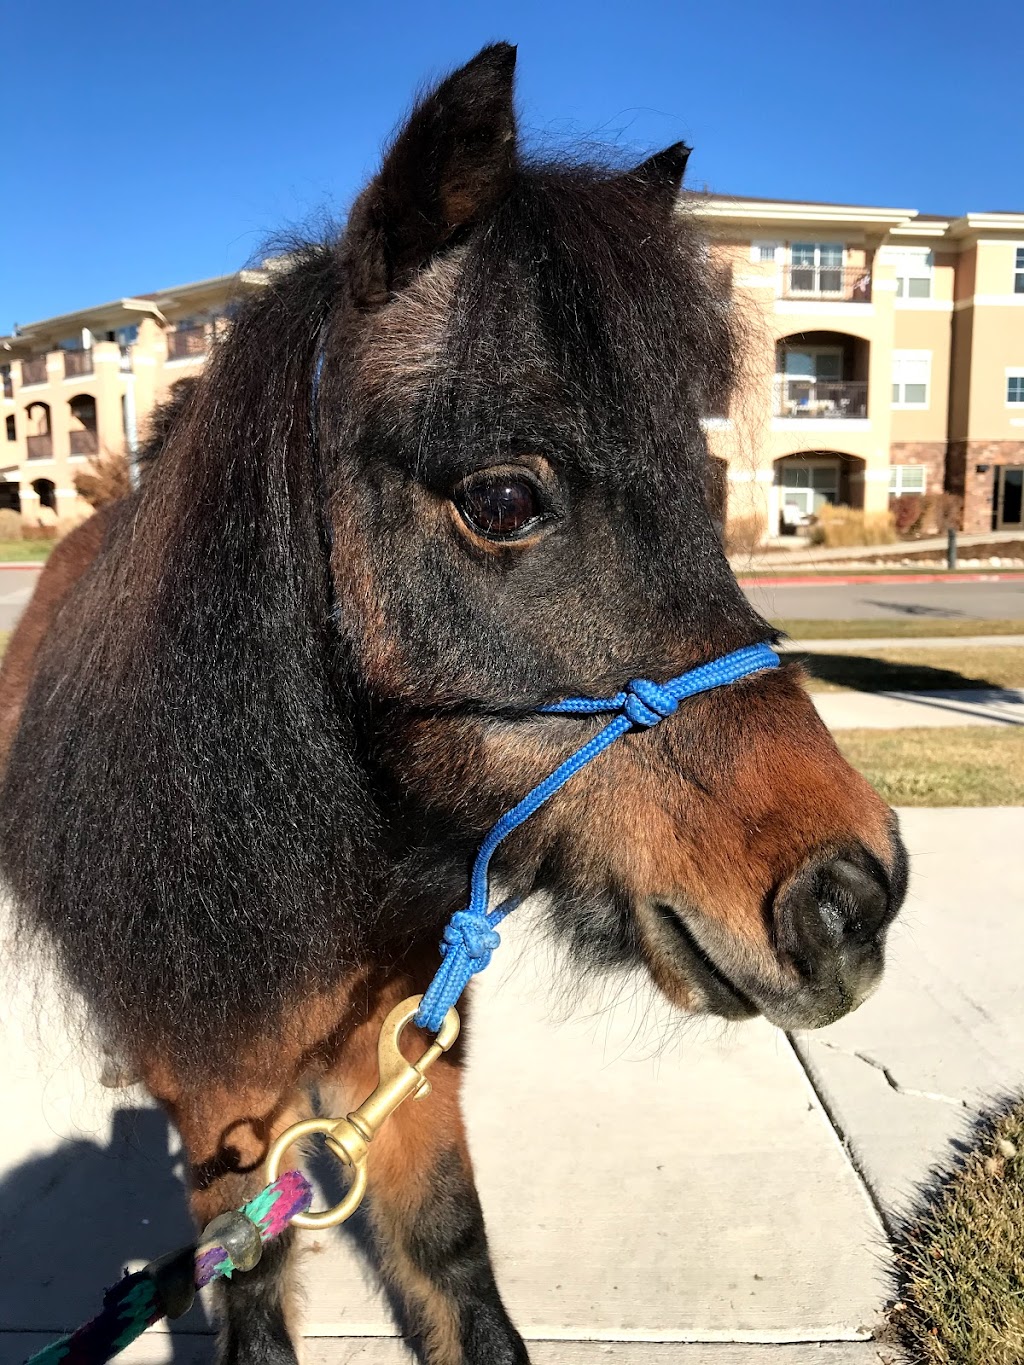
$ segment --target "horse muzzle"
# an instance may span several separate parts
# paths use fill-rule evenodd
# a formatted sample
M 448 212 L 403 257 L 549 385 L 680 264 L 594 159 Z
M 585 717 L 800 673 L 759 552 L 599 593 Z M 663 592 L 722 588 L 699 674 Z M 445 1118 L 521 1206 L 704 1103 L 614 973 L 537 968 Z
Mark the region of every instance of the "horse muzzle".
M 764 913 L 769 939 L 762 948 L 736 938 L 719 922 L 688 904 L 659 902 L 649 908 L 648 923 L 653 925 L 663 985 L 666 965 L 684 981 L 691 1008 L 733 1019 L 760 1014 L 782 1029 L 822 1028 L 858 1007 L 874 990 L 883 972 L 886 931 L 899 910 L 906 890 L 907 860 L 901 841 L 894 834 L 892 862 L 888 868 L 862 845 L 809 857 L 769 898 Z

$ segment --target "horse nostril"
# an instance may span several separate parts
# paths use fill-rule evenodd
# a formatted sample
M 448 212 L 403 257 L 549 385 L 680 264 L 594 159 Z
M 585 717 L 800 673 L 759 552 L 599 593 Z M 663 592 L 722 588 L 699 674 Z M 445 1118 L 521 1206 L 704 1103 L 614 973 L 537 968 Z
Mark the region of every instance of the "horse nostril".
M 865 850 L 855 849 L 845 855 L 807 863 L 790 883 L 774 907 L 777 947 L 806 979 L 817 975 L 826 961 L 873 946 L 898 909 L 898 898 L 892 894 L 889 878 L 879 861 Z
M 821 915 L 826 927 L 833 924 L 837 944 L 847 940 L 859 944 L 874 940 L 890 917 L 890 899 L 888 886 L 874 870 L 870 871 L 845 858 L 837 858 L 824 869 L 821 890 Z

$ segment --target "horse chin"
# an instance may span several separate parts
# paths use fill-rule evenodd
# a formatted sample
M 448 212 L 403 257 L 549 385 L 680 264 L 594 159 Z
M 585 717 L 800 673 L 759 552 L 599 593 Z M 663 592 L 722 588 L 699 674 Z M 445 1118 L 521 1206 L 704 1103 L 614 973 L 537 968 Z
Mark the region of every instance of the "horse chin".
M 761 1011 L 733 979 L 721 963 L 698 939 L 681 913 L 670 905 L 655 901 L 647 905 L 641 913 L 642 935 L 648 955 L 650 969 L 657 984 L 670 1000 L 692 1013 L 707 1013 L 731 1020 L 741 1020 L 756 1016 Z

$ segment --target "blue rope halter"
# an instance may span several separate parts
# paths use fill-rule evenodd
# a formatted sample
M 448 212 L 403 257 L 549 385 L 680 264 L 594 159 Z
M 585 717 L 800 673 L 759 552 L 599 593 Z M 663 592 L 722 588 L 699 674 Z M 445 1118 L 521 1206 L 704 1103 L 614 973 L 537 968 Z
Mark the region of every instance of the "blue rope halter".
M 766 643 L 745 647 L 660 684 L 641 679 L 629 683 L 625 690 L 608 699 L 572 698 L 541 708 L 539 714 L 581 715 L 611 714 L 615 718 L 561 764 L 493 825 L 481 844 L 473 864 L 468 906 L 455 913 L 446 927 L 440 949 L 443 962 L 423 996 L 414 1022 L 427 1031 L 437 1033 L 449 1008 L 456 1004 L 472 975 L 486 968 L 501 940 L 495 928 L 520 902 L 514 897 L 489 911 L 489 863 L 499 844 L 586 765 L 622 736 L 636 729 L 649 729 L 674 713 L 683 699 L 729 684 L 760 671 L 778 667 L 780 659 Z

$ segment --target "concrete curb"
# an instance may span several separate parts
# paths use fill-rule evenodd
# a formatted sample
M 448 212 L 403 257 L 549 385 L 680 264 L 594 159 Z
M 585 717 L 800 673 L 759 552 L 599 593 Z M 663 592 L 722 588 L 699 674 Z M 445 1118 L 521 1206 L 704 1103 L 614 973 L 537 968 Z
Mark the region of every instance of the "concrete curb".
M 842 574 L 822 570 L 816 573 L 774 575 L 770 571 L 752 576 L 736 577 L 740 587 L 844 586 L 860 584 L 890 584 L 899 585 L 940 582 L 971 583 L 1006 581 L 1024 581 L 1024 573 L 1017 571 L 966 572 L 948 571 L 925 573 L 895 573 L 891 572 Z

